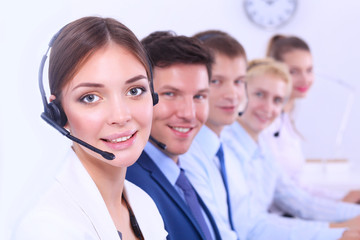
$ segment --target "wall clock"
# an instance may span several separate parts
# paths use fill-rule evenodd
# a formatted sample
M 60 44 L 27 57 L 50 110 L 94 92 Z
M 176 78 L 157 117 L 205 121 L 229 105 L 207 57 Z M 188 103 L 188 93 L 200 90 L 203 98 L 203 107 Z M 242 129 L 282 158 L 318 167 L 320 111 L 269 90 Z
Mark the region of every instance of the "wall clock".
M 271 30 L 276 29 L 284 25 L 291 19 L 295 12 L 297 7 L 297 0 L 244 0 L 244 8 L 247 15 L 250 20 L 258 26 L 262 27 L 262 28 Z

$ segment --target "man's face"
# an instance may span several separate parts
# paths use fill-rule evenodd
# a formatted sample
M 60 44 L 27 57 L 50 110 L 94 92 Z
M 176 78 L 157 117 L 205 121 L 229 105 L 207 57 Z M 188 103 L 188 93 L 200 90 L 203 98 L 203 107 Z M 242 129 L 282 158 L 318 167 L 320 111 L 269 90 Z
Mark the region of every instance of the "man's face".
M 154 112 L 151 132 L 151 136 L 160 142 L 166 144 L 167 147 L 165 153 L 175 161 L 177 161 L 178 155 L 185 153 L 189 148 L 194 138 L 206 120 L 208 115 L 208 106 L 209 84 L 208 72 L 205 65 L 199 64 L 176 64 L 163 68 L 156 67 L 154 70 L 154 89 L 159 95 L 159 102 L 154 108 Z
M 238 114 L 241 103 L 246 100 L 245 87 L 244 80 L 246 72 L 246 62 L 243 56 L 231 58 L 221 54 L 215 54 L 215 63 L 213 64 L 212 75 L 210 86 L 209 107 L 210 105 L 209 116 L 206 125 L 218 135 L 219 135 L 224 126 L 232 124 L 235 121 Z

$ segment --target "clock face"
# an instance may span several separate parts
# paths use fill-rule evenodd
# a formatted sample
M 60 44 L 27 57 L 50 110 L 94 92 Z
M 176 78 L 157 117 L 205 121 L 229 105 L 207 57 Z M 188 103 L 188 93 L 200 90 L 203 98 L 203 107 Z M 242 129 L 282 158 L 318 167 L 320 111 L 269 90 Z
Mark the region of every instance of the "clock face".
M 248 17 L 253 22 L 257 25 L 264 28 L 269 29 L 275 29 L 283 25 L 288 22 L 295 12 L 297 4 L 297 0 L 244 0 L 244 7 Z

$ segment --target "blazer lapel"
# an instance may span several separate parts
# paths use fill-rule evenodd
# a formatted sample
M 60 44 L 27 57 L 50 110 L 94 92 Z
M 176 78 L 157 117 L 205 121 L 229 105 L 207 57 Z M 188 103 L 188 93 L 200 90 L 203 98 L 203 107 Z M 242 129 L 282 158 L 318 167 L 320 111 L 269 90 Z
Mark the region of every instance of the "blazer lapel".
M 144 150 L 140 157 L 136 162 L 146 170 L 150 172 L 151 176 L 173 201 L 183 212 L 188 218 L 189 220 L 195 227 L 204 240 L 205 238 L 197 222 L 193 216 L 185 202 L 176 190 L 167 179 L 165 176 L 153 161 L 146 153 Z

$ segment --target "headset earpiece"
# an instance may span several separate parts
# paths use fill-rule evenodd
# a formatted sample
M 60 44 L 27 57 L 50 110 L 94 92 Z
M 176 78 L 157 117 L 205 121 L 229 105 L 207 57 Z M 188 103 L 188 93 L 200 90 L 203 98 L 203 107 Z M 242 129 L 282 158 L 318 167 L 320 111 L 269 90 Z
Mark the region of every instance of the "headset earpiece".
M 56 100 L 52 101 L 53 102 L 48 103 L 47 107 L 45 110 L 45 114 L 51 119 L 59 125 L 59 126 L 64 127 L 67 122 L 67 118 L 65 113 L 60 103 Z
M 158 93 L 154 92 L 152 93 L 153 105 L 154 106 L 159 102 L 159 98 Z
M 158 93 L 155 92 L 153 84 L 153 75 L 152 64 L 149 58 L 148 60 L 148 64 L 150 72 L 150 89 L 152 96 L 153 102 L 153 106 L 154 106 L 159 102 L 159 98 Z

